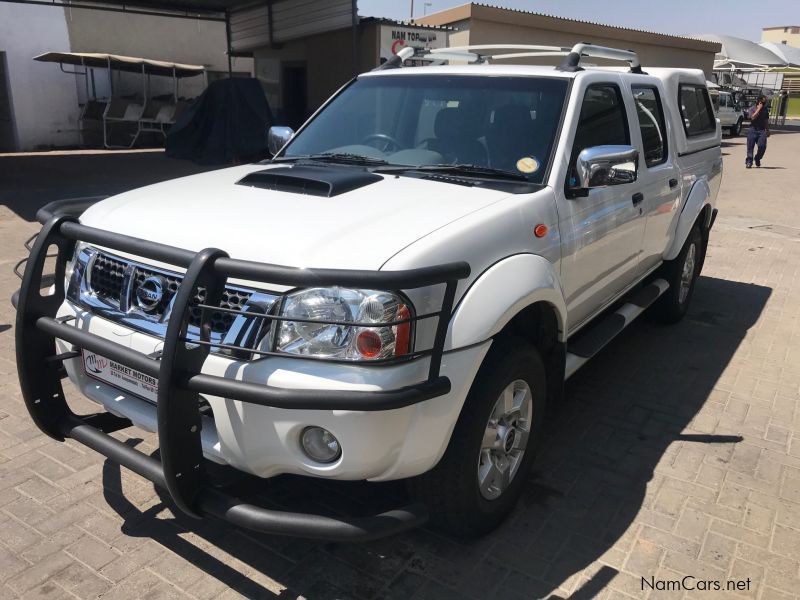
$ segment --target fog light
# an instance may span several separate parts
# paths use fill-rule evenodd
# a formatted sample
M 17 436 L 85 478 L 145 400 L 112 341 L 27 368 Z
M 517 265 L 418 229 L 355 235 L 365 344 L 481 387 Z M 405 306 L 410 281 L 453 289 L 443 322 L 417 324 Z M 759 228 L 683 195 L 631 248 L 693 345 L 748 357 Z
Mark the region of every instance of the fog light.
M 333 434 L 324 428 L 313 426 L 304 429 L 301 435 L 301 445 L 304 451 L 312 460 L 322 463 L 331 463 L 338 459 L 341 455 L 341 448 L 339 442 Z

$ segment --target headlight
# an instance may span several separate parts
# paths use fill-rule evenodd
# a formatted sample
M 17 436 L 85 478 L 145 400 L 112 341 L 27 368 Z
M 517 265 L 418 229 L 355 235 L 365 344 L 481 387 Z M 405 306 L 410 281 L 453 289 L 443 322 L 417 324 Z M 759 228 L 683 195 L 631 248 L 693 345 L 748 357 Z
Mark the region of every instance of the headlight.
M 336 287 L 307 289 L 286 295 L 279 315 L 292 320 L 280 321 L 275 334 L 275 350 L 284 353 L 342 360 L 378 360 L 408 354 L 411 350 L 411 322 L 395 324 L 391 323 L 410 319 L 412 315 L 410 303 L 396 294 L 382 291 L 349 289 Z

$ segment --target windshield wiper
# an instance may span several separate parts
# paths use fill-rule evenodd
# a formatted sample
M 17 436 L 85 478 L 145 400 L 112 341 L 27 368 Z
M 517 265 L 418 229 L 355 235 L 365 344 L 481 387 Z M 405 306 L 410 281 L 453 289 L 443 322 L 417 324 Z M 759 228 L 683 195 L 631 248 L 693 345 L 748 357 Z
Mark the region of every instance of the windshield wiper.
M 310 160 L 320 162 L 329 162 L 345 164 L 353 164 L 371 166 L 378 166 L 387 165 L 388 161 L 378 158 L 351 153 L 326 152 L 315 154 L 286 157 L 280 157 L 274 160 L 279 162 L 284 161 Z
M 510 179 L 529 182 L 528 178 L 523 174 L 498 168 L 472 164 L 433 164 L 429 165 L 411 166 L 396 167 L 392 166 L 390 171 L 416 171 L 450 173 L 478 177 L 482 177 L 506 179 Z M 390 169 L 380 169 L 380 171 L 386 171 Z

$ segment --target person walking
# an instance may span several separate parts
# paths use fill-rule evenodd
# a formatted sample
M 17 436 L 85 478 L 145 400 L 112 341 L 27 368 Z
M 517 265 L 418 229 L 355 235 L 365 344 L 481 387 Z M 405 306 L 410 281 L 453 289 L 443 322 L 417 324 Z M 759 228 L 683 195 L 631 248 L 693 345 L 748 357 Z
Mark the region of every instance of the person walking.
M 760 167 L 767 145 L 767 138 L 769 134 L 769 107 L 765 96 L 761 95 L 758 99 L 756 106 L 751 109 L 750 116 L 750 127 L 748 131 L 747 138 L 746 168 L 751 168 L 754 161 L 757 168 Z M 754 158 L 753 152 L 756 145 L 758 148 Z

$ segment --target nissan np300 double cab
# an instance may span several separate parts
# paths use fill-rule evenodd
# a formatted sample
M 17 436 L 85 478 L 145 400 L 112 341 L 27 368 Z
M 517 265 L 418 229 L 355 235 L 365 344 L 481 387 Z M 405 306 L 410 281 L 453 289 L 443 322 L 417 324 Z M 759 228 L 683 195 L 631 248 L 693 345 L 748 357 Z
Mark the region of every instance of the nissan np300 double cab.
M 459 535 L 477 535 L 497 526 L 519 497 L 542 434 L 545 407 L 561 397 L 564 381 L 650 305 L 667 322 L 685 315 L 705 255 L 721 178 L 720 131 L 701 70 L 641 68 L 635 53 L 582 44 L 569 48 L 487 46 L 434 50 L 419 59 L 463 63 L 400 68 L 409 50 L 345 85 L 298 130 L 272 129 L 273 159 L 161 183 L 108 198 L 87 207 L 79 201 L 52 205 L 39 216 L 45 222 L 31 249 L 17 301 L 17 358 L 23 398 L 38 427 L 55 439 L 73 438 L 166 488 L 180 509 L 195 517 L 214 516 L 257 531 L 340 540 L 364 540 L 414 527 L 432 516 L 439 525 Z M 341 480 L 407 480 L 413 504 L 376 515 L 347 518 L 277 511 L 247 503 L 209 481 L 208 460 L 266 479 L 284 473 Z M 108 434 L 131 425 L 159 433 L 160 459 L 140 453 Z M 104 409 L 96 415 L 77 415 L 68 408 L 60 380 L 64 372 L 79 391 Z M 560 67 L 502 65 L 504 56 L 565 54 Z M 628 62 L 626 67 L 582 68 L 581 56 Z M 47 252 L 57 254 L 54 274 L 44 274 Z

